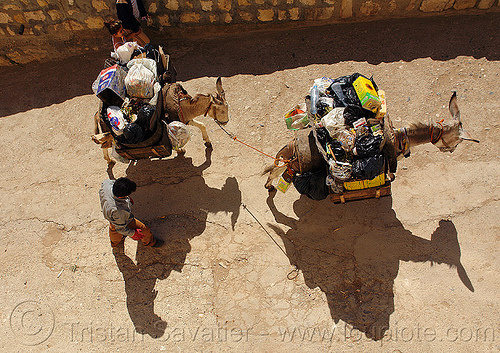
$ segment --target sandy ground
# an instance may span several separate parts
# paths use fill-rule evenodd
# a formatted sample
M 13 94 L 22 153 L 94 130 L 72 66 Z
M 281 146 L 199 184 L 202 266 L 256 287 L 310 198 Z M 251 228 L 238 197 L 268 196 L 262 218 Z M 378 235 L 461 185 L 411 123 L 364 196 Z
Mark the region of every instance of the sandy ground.
M 256 33 L 183 41 L 158 38 L 171 54 L 185 88 L 192 94 L 213 91 L 216 76 L 222 76 L 232 119 L 226 127 L 241 140 L 269 154 L 274 154 L 293 136 L 281 119 L 288 108 L 302 101 L 314 79 L 323 76 L 336 77 L 357 72 L 373 77 L 386 92 L 389 112 L 397 128 L 410 121 L 449 118 L 447 106 L 452 91 L 456 89 L 464 126 L 481 144 L 463 142 L 453 154 L 440 152 L 431 144 L 414 148 L 410 158 L 400 161 L 391 197 L 335 205 L 328 200 L 312 201 L 291 190 L 269 196 L 260 171 L 273 160 L 229 138 L 215 123 L 203 117 L 215 148 L 208 154 L 196 129 L 185 156 L 116 165 L 114 176 L 128 176 L 138 183 L 133 212 L 167 243 L 160 251 L 147 249 L 127 238 L 123 254 L 112 252 L 107 234 L 107 224 L 100 213 L 98 191 L 107 174 L 100 150 L 90 139 L 97 102 L 90 88 L 108 51 L 59 62 L 1 69 L 0 170 L 0 350 L 4 352 L 104 352 L 119 351 L 224 352 L 495 352 L 500 350 L 499 199 L 500 56 L 498 31 L 499 15 L 402 20 Z

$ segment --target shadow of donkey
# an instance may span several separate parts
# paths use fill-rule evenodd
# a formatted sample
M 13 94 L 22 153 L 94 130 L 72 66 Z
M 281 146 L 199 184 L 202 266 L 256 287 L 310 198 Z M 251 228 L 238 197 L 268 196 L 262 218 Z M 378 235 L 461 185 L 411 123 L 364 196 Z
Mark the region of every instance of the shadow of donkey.
M 403 226 L 392 209 L 392 197 L 387 197 L 377 200 L 356 201 L 342 205 L 336 205 L 327 200 L 318 202 L 310 200 L 303 196 L 294 203 L 294 213 L 300 218 L 297 220 L 287 216 L 278 211 L 274 204 L 274 193 L 267 198 L 267 203 L 277 222 L 292 227 L 285 234 L 278 225 L 269 224 L 283 239 L 290 262 L 302 271 L 307 286 L 311 288 L 319 287 L 326 295 L 331 315 L 336 324 L 341 320 L 362 332 L 370 339 L 381 340 L 389 327 L 389 317 L 394 311 L 394 298 L 393 285 L 399 269 L 399 261 L 443 263 L 456 268 L 459 276 L 463 283 L 469 290 L 475 291 L 460 261 L 460 248 L 457 237 L 457 231 L 452 221 L 442 219 L 429 240 L 415 236 Z
M 227 178 L 223 187 L 219 189 L 207 186 L 202 176 L 203 171 L 211 165 L 211 149 L 206 149 L 206 162 L 199 166 L 194 166 L 191 159 L 180 155 L 173 159 L 156 161 L 140 160 L 134 165 L 130 165 L 127 170 L 127 177 L 136 182 L 138 187 L 134 195 L 135 206 L 133 210 L 136 217 L 148 224 L 155 236 L 165 241 L 163 247 L 154 249 L 142 246 L 138 241 L 136 256 L 136 264 L 125 254 L 122 247 L 113 251 L 118 266 L 124 278 L 128 312 L 137 332 L 141 334 L 147 334 L 154 338 L 162 337 L 168 324 L 154 312 L 154 302 L 157 292 L 154 288 L 157 280 L 167 279 L 173 269 L 181 273 L 187 254 L 191 251 L 190 240 L 203 233 L 206 227 L 207 213 L 222 212 L 231 213 L 231 225 L 233 230 L 239 214 L 241 199 L 241 193 L 236 179 L 232 177 Z

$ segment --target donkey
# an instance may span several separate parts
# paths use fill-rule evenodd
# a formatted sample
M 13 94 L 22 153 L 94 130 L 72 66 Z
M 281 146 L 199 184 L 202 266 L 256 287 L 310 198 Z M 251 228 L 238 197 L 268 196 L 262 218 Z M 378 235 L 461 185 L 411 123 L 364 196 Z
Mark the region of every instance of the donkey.
M 180 121 L 188 125 L 195 126 L 200 129 L 207 149 L 212 147 L 212 145 L 204 124 L 194 119 L 202 115 L 207 115 L 214 119 L 218 124 L 225 125 L 229 122 L 228 106 L 222 84 L 222 80 L 219 76 L 216 81 L 216 89 L 215 93 L 205 94 L 197 94 L 192 98 L 179 83 L 164 86 L 161 91 L 164 112 L 169 113 L 165 120 L 172 121 Z M 101 118 L 102 102 L 94 116 L 94 129 L 95 135 L 91 137 L 95 143 L 100 144 L 103 151 L 103 155 L 108 164 L 108 170 L 113 167 L 116 162 L 110 156 L 108 150 L 111 146 L 113 139 L 108 127 Z M 178 154 L 185 151 L 179 150 Z
M 212 148 L 211 142 L 207 133 L 206 127 L 203 123 L 196 120 L 195 118 L 202 115 L 211 117 L 216 122 L 221 125 L 227 124 L 229 120 L 228 105 L 225 97 L 225 93 L 223 89 L 221 77 L 218 77 L 216 83 L 216 92 L 209 94 L 197 94 L 192 98 L 178 82 L 168 86 L 163 87 L 162 91 L 163 99 L 163 109 L 169 114 L 168 121 L 178 120 L 188 125 L 195 126 L 200 129 L 206 148 Z
M 432 143 L 442 152 L 453 152 L 461 141 L 467 141 L 480 142 L 471 137 L 464 129 L 460 120 L 460 114 L 455 91 L 449 102 L 449 111 L 453 119 L 446 121 L 442 120 L 434 123 L 424 123 L 420 122 L 412 123 L 407 127 L 395 130 L 387 114 L 384 118 L 384 135 L 386 142 L 383 148 L 383 153 L 389 158 L 389 178 L 394 181 L 396 167 L 396 160 L 401 158 L 410 148 L 427 143 Z M 322 167 L 325 163 L 322 155 L 318 148 L 310 129 L 298 130 L 296 138 L 292 140 L 277 153 L 276 158 L 277 162 L 265 168 L 262 175 L 269 174 L 265 186 L 270 192 L 274 190 L 273 181 L 278 177 L 288 168 L 297 173 L 303 173 L 316 170 Z M 277 163 L 283 160 L 287 163 Z

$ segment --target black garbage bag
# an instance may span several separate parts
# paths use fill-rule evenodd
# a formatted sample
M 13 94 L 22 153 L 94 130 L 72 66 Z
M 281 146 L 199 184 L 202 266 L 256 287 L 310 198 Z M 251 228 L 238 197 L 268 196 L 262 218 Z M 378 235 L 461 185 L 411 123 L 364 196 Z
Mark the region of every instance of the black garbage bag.
M 151 117 L 152 117 L 155 111 L 155 107 L 149 104 L 145 104 L 143 105 L 142 105 L 137 114 L 137 118 L 135 122 L 136 123 L 144 130 L 142 131 L 148 131 L 149 129 Z
M 328 105 L 325 101 L 319 100 L 316 105 L 317 113 L 318 116 L 322 117 L 326 115 L 331 109 L 330 105 Z
M 374 156 L 380 154 L 380 146 L 383 140 L 382 136 L 378 135 L 376 136 L 372 134 L 365 134 L 357 137 L 355 143 L 356 153 L 360 158 Z
M 327 168 L 322 168 L 314 172 L 308 172 L 298 175 L 294 176 L 293 180 L 293 184 L 297 191 L 301 194 L 305 195 L 311 199 L 316 200 L 322 200 L 326 198 L 329 194 L 329 188 L 326 184 L 326 178 L 328 174 Z
M 124 127 L 123 134 L 125 138 L 127 143 L 132 144 L 136 144 L 142 141 L 144 137 L 144 133 L 142 128 L 136 123 L 131 123 L 129 124 L 128 124 Z
M 316 134 L 318 142 L 325 148 L 326 144 L 332 139 L 327 129 L 323 127 L 321 127 L 316 129 Z
M 342 148 L 342 144 L 337 140 L 333 139 L 329 142 L 330 149 L 334 155 L 337 161 L 344 161 L 347 157 L 346 151 Z
M 377 155 L 368 157 L 360 159 L 354 160 L 352 164 L 352 169 L 351 176 L 357 179 L 366 180 L 370 180 L 374 178 L 380 174 L 383 168 L 384 164 L 384 159 L 383 155 L 379 154 Z
M 344 110 L 343 116 L 345 125 L 352 128 L 353 127 L 353 123 L 361 118 L 365 117 L 365 110 L 360 106 L 352 105 L 348 105 Z

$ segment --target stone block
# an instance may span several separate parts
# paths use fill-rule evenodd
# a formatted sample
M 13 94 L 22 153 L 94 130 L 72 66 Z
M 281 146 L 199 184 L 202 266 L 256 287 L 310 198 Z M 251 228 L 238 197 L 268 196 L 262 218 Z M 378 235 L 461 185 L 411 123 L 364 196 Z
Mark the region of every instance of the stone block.
M 332 17 L 334 8 L 330 7 L 331 8 L 317 8 L 305 9 L 305 19 L 308 21 L 324 20 L 328 19 Z
M 157 12 L 158 8 L 156 3 L 154 2 L 152 2 L 149 6 L 147 10 L 148 13 L 151 14 L 155 14 Z
M 13 4 L 9 4 L 2 7 L 5 10 L 10 10 L 19 11 L 22 9 L 18 6 Z
M 201 15 L 193 12 L 189 13 L 181 14 L 180 19 L 182 23 L 199 23 L 200 21 Z
M 289 11 L 290 19 L 295 21 L 300 19 L 300 9 L 298 8 L 292 8 L 287 11 Z
M 162 16 L 158 16 L 158 20 L 160 25 L 165 26 L 170 26 L 170 19 L 168 15 L 160 15 Z
M 239 17 L 245 21 L 250 22 L 254 20 L 253 14 L 252 14 L 248 12 L 240 11 L 238 13 Z
M 92 0 L 92 7 L 98 12 L 110 10 L 110 9 L 106 3 L 102 0 Z
M 316 5 L 316 0 L 300 0 L 300 3 L 307 6 L 312 6 Z
M 232 7 L 231 0 L 218 0 L 218 5 L 220 9 L 226 11 L 230 11 Z
M 166 8 L 170 10 L 175 11 L 179 9 L 179 4 L 178 0 L 167 0 L 167 3 L 165 5 Z
M 224 22 L 227 23 L 231 23 L 233 20 L 232 16 L 228 13 L 226 13 L 224 17 Z
M 353 0 L 342 0 L 341 4 L 340 13 L 341 18 L 349 18 L 353 16 Z
M 447 8 L 449 0 L 423 0 L 421 6 L 420 5 L 420 10 L 427 13 L 428 12 L 438 12 L 442 11 Z
M 375 15 L 379 12 L 381 8 L 380 4 L 370 0 L 368 0 L 361 5 L 360 10 L 360 14 L 364 16 L 370 16 Z
M 248 0 L 238 0 L 238 6 L 249 6 L 250 4 Z
M 453 8 L 457 10 L 461 10 L 465 9 L 472 8 L 475 6 L 477 1 L 475 0 L 455 0 L 455 2 Z
M 13 22 L 12 18 L 9 15 L 5 13 L 0 13 L 0 23 L 5 24 L 10 23 L 8 22 Z
M 488 9 L 492 7 L 497 0 L 480 0 L 479 4 L 477 6 L 478 9 Z M 498 6 L 500 6 L 500 2 L 499 1 Z
M 60 11 L 56 10 L 50 10 L 49 12 L 48 10 L 48 14 L 53 22 L 57 21 L 63 17 L 62 13 Z
M 104 27 L 104 20 L 100 17 L 90 17 L 86 19 L 85 20 L 85 24 L 86 22 L 88 28 L 91 29 L 100 29 Z
M 200 3 L 202 11 L 211 12 L 213 7 L 213 1 L 200 1 Z
M 288 19 L 288 16 L 287 11 L 283 10 L 278 10 L 278 20 L 281 21 Z
M 21 14 L 16 14 L 13 16 L 14 22 L 17 22 L 23 24 L 27 24 L 27 22 L 23 14 L 24 13 L 19 13 Z
M 264 22 L 268 22 L 273 20 L 274 18 L 274 10 L 272 9 L 259 9 L 257 18 L 261 21 Z
M 30 11 L 24 12 L 24 16 L 27 22 L 28 21 L 32 20 L 35 21 L 43 21 L 47 18 L 46 17 L 42 10 L 37 10 L 39 11 Z

